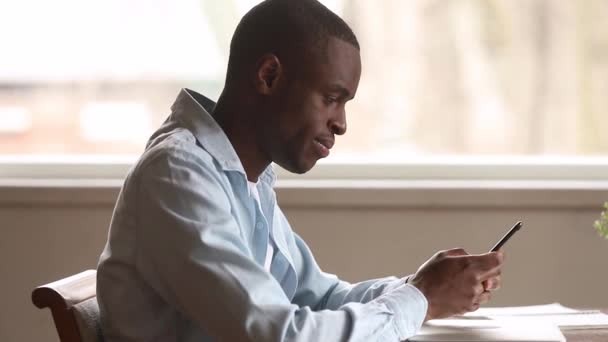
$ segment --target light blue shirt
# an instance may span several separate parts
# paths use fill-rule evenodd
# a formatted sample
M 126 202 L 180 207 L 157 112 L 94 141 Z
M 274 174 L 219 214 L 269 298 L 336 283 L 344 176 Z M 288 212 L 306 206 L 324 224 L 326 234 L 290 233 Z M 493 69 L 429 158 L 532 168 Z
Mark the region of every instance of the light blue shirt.
M 427 301 L 419 290 L 402 279 L 391 277 L 351 284 L 321 271 L 305 242 L 293 231 L 277 203 L 274 189 L 275 175 L 269 166 L 256 183 L 260 202 L 249 194 L 246 175 L 237 155 L 225 134 L 210 114 L 215 104 L 200 94 L 184 89 L 180 93 L 166 122 L 149 140 L 146 150 L 127 176 L 115 207 L 107 244 L 100 258 L 97 276 L 97 292 L 104 336 L 109 341 L 400 341 L 414 335 L 421 326 L 427 310 Z M 263 268 L 269 241 L 276 246 L 268 272 Z

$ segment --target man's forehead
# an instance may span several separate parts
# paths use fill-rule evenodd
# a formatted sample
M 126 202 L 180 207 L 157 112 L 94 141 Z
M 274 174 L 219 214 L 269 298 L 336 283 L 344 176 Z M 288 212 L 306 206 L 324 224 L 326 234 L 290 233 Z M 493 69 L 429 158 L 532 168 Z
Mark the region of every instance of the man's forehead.
M 360 76 L 361 68 L 360 50 L 348 42 L 336 38 L 332 38 L 327 42 L 326 54 L 324 62 L 324 72 L 332 74 L 341 78 L 342 81 L 349 82 L 353 81 L 352 78 L 357 78 Z
M 347 41 L 334 36 L 329 36 L 326 40 L 326 44 L 328 48 L 328 49 L 333 47 L 334 49 L 341 50 L 345 50 L 350 51 L 354 54 L 359 54 L 359 48 Z
M 354 93 L 358 84 L 361 70 L 361 64 L 359 50 L 355 46 L 350 43 L 334 37 L 330 37 L 323 42 L 317 42 L 316 46 L 309 46 L 292 55 L 291 62 L 291 66 L 299 76 L 313 83 L 316 83 L 328 90 L 341 91 L 345 90 L 348 93 L 346 97 L 350 98 Z
M 358 49 L 351 44 L 338 38 L 333 37 L 329 37 L 325 42 L 321 43 L 316 47 L 305 51 L 301 51 L 301 55 L 299 56 L 304 64 L 311 65 L 315 65 L 335 67 L 337 65 L 360 65 L 360 54 Z

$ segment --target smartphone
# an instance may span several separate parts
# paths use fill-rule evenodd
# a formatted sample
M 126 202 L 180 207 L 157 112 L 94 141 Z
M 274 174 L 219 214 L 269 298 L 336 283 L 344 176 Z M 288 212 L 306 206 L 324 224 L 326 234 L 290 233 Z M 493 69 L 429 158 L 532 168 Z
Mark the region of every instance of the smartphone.
M 523 225 L 522 221 L 518 221 L 494 246 L 490 251 L 491 252 L 495 252 L 497 251 L 512 237 Z

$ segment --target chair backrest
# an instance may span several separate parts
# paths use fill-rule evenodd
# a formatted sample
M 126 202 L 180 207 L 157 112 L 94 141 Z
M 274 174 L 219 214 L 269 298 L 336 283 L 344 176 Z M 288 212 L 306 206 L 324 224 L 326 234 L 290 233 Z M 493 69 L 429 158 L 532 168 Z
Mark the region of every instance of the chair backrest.
M 32 302 L 39 308 L 50 308 L 55 324 L 61 342 L 102 342 L 103 340 L 99 317 L 99 309 L 96 298 L 96 270 L 88 270 L 78 274 L 38 287 L 32 293 Z

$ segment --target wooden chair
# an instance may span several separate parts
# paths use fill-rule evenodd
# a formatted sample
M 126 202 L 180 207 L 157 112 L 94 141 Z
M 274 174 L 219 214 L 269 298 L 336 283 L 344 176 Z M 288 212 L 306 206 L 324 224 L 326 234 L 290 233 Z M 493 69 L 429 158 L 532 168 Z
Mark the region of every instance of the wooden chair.
M 101 330 L 99 315 L 99 309 L 96 297 L 96 270 L 87 270 L 80 273 L 36 288 L 32 293 L 32 300 L 35 306 L 39 308 L 50 308 L 59 337 L 61 342 L 102 342 L 103 338 Z

